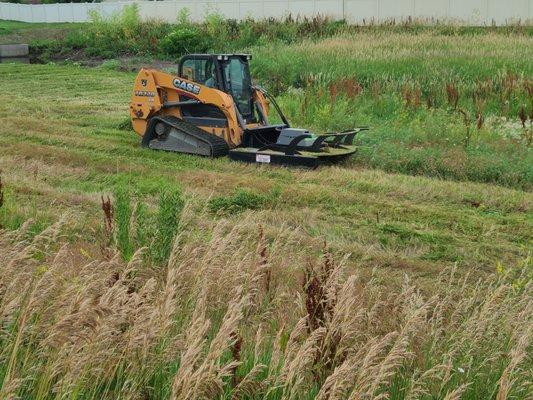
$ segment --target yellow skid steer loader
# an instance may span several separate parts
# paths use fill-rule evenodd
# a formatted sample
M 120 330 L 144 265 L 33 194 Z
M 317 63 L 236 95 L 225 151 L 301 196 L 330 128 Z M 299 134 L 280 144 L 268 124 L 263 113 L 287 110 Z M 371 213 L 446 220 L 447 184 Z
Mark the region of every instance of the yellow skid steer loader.
M 197 54 L 185 56 L 179 61 L 178 76 L 151 69 L 141 69 L 136 79 L 130 106 L 130 113 L 134 130 L 142 137 L 142 144 L 153 149 L 193 154 L 210 157 L 230 156 L 231 160 L 313 168 L 323 163 L 333 163 L 347 158 L 356 152 L 353 139 L 358 133 L 369 128 L 363 127 L 344 132 L 315 135 L 304 129 L 292 128 L 274 98 L 261 87 L 253 85 L 249 70 L 250 54 Z M 268 119 L 270 105 L 274 106 L 281 120 L 281 124 L 270 124 Z

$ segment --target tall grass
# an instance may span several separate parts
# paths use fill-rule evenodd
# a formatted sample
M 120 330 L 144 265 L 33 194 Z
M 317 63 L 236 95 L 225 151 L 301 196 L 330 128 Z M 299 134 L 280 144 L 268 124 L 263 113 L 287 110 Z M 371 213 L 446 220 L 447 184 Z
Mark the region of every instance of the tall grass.
M 412 104 L 406 104 L 405 93 L 382 90 L 379 94 L 371 93 L 373 85 L 331 90 L 326 84 L 302 89 L 290 89 L 279 97 L 279 102 L 293 125 L 306 127 L 317 133 L 346 130 L 358 126 L 370 125 L 371 131 L 361 133 L 355 142 L 361 146 L 353 160 L 353 164 L 407 174 L 437 176 L 441 178 L 496 183 L 528 190 L 532 187 L 533 177 L 530 166 L 533 161 L 530 138 L 532 130 L 530 119 L 523 125 L 518 119 L 521 109 L 509 111 L 507 102 L 500 103 L 503 107 L 493 111 L 477 112 L 466 96 L 460 98 L 458 111 L 448 104 L 445 95 L 444 85 L 431 97 L 422 94 L 420 100 L 409 100 Z M 512 108 L 527 101 L 526 97 L 511 104 Z M 495 92 L 489 95 L 494 99 L 500 95 Z
M 184 201 L 182 197 L 181 189 L 176 188 L 164 190 L 160 195 L 159 202 L 159 208 L 157 216 L 157 231 L 155 236 L 155 240 L 153 254 L 154 261 L 159 262 L 163 262 L 169 258 L 172 248 L 172 244 L 177 233 L 178 234 L 180 217 L 184 206 Z
M 160 188 L 158 206 L 156 211 L 150 210 L 149 206 L 143 198 L 134 194 L 127 188 L 119 185 L 114 196 L 114 204 L 109 198 L 105 199 L 102 196 L 102 205 L 104 225 L 104 244 L 109 245 L 114 243 L 125 261 L 129 261 L 133 255 L 135 249 L 145 247 L 149 250 L 145 253 L 153 263 L 160 264 L 167 260 L 170 254 L 174 237 L 178 234 L 180 226 L 180 218 L 184 205 L 181 188 Z
M 273 236 L 255 223 L 252 214 L 233 225 L 223 219 L 212 227 L 194 226 L 191 213 L 181 215 L 191 234 L 177 237 L 163 271 L 147 268 L 140 248 L 126 264 L 118 255 L 108 260 L 81 260 L 71 246 L 57 244 L 68 218 L 61 220 L 30 240 L 27 235 L 29 223 L 17 231 L 0 231 L 1 305 L 2 316 L 0 377 L 2 398 L 16 397 L 38 399 L 60 398 L 85 399 L 94 398 L 259 399 L 454 398 L 471 399 L 488 398 L 509 399 L 527 398 L 531 377 L 531 345 L 533 322 L 530 259 L 520 265 L 501 267 L 493 274 L 477 281 L 458 274 L 454 268 L 442 272 L 432 293 L 424 293 L 410 280 L 384 279 L 381 274 L 362 275 L 346 266 L 346 258 L 310 241 L 297 229 L 290 229 Z M 300 249 L 287 252 L 287 243 L 300 243 Z

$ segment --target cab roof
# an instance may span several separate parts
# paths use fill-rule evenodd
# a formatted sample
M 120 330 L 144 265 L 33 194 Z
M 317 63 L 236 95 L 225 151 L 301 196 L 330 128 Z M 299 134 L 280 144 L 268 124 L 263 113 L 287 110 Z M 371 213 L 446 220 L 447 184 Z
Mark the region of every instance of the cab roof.
M 183 56 L 182 58 L 196 58 L 194 57 L 203 58 L 209 58 L 226 59 L 232 57 L 238 57 L 245 58 L 249 61 L 252 57 L 252 54 L 242 53 L 223 53 L 211 54 L 203 53 L 199 53 L 197 54 L 188 54 Z

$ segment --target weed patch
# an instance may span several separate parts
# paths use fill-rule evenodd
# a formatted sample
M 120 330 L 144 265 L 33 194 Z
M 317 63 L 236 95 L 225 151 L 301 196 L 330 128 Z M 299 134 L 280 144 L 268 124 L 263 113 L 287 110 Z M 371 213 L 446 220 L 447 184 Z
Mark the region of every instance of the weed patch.
M 259 194 L 245 189 L 236 189 L 232 195 L 228 196 L 216 196 L 209 201 L 209 208 L 211 212 L 218 212 L 232 214 L 242 212 L 246 210 L 257 210 L 269 205 L 272 205 L 279 195 L 279 192 L 274 191 L 268 195 Z

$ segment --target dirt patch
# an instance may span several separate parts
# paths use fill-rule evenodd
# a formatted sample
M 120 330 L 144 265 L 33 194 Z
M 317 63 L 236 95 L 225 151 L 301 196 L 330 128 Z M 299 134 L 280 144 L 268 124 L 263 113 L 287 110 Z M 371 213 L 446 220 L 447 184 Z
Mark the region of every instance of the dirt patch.
M 58 64 L 67 63 L 73 63 L 88 67 L 102 67 L 125 72 L 135 72 L 142 68 L 148 68 L 171 72 L 177 72 L 178 64 L 178 60 L 174 61 L 162 60 L 157 60 L 146 58 L 130 56 L 121 56 L 111 59 L 107 59 L 100 57 L 88 57 L 83 50 L 75 50 L 69 53 L 55 56 L 50 60 L 42 60 L 39 55 L 34 55 L 31 60 L 31 63 L 37 64 L 51 61 Z

